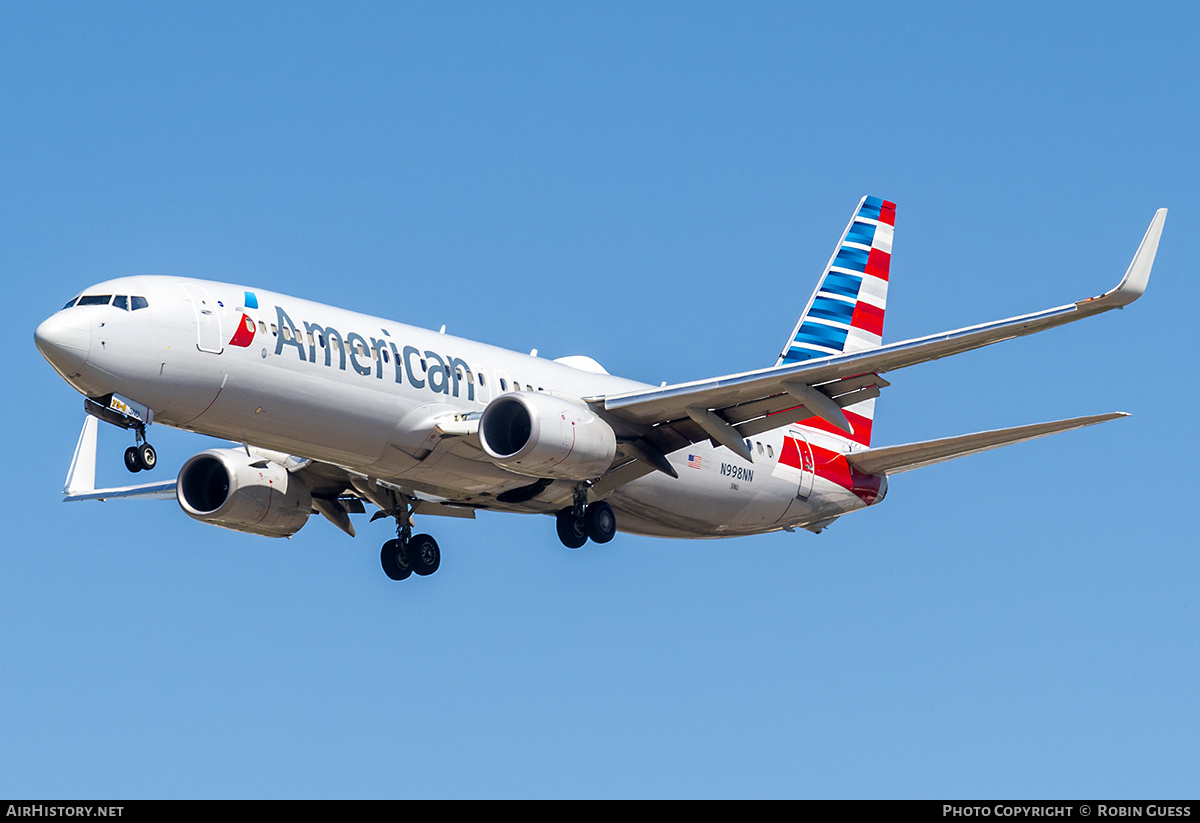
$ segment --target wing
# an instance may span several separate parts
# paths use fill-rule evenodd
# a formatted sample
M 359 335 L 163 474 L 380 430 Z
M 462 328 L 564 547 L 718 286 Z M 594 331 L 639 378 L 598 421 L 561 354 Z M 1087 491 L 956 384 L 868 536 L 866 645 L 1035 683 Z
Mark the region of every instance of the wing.
M 878 396 L 879 390 L 889 384 L 878 375 L 1067 324 L 1130 304 L 1145 291 L 1168 210 L 1157 210 L 1122 280 L 1115 288 L 1101 295 L 1043 311 L 882 346 L 858 353 L 837 355 L 711 379 L 634 392 L 586 398 L 596 409 L 642 434 L 624 439 L 627 450 L 639 463 L 619 466 L 596 484 L 598 492 L 608 490 L 656 469 L 673 474 L 664 455 L 706 438 L 751 460 L 744 438 L 814 416 L 847 433 L 854 427 L 841 408 Z
M 403 507 L 400 494 L 404 493 L 416 501 L 409 507 L 409 513 L 471 518 L 475 516 L 474 509 L 435 495 L 408 490 L 384 480 L 367 476 L 347 468 L 244 445 L 247 451 L 276 462 L 303 478 L 311 493 L 313 509 L 353 538 L 355 531 L 348 514 L 365 512 L 364 502 L 377 506 L 386 515 Z M 63 490 L 64 502 L 119 499 L 177 500 L 177 478 L 159 482 L 99 489 L 95 488 L 95 474 L 98 418 L 90 414 L 85 419 Z

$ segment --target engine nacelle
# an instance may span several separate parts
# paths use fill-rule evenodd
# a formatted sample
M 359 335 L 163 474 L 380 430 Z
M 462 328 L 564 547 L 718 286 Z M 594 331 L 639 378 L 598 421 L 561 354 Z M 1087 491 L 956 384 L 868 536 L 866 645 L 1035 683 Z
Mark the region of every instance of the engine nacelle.
M 528 476 L 582 481 L 598 478 L 609 468 L 616 453 L 616 436 L 609 424 L 585 407 L 554 396 L 537 392 L 515 392 L 501 395 L 490 402 L 480 416 L 479 437 L 483 449 L 494 462 L 508 470 Z
M 196 455 L 185 463 L 179 472 L 176 491 L 179 504 L 188 515 L 200 521 L 239 531 L 274 537 L 287 537 L 297 532 L 306 522 L 311 512 L 312 500 L 310 491 L 303 481 L 294 477 L 281 465 L 261 457 L 252 457 L 238 449 L 212 449 Z

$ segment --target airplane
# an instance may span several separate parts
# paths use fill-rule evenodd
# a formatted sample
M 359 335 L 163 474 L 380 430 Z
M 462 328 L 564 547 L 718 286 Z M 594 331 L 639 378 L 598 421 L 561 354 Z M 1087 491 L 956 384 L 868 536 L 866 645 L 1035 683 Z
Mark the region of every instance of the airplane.
M 174 499 L 189 517 L 227 529 L 275 537 L 295 535 L 314 511 L 353 538 L 352 513 L 393 519 L 396 533 L 379 550 L 382 569 L 393 580 L 429 575 L 440 567 L 440 547 L 430 534 L 413 534 L 416 516 L 472 517 L 481 510 L 553 515 L 559 540 L 569 548 L 611 541 L 617 531 L 670 538 L 717 538 L 801 529 L 819 533 L 839 517 L 883 501 L 892 474 L 1127 416 L 1116 412 L 883 447 L 872 445 L 875 400 L 890 383 L 880 375 L 1125 307 L 1145 292 L 1167 212 L 1157 210 L 1121 282 L 1108 292 L 1056 308 L 895 343 L 881 342 L 895 223 L 895 203 L 868 195 L 861 199 L 773 367 L 659 387 L 611 375 L 591 357 L 576 355 L 550 360 L 388 320 L 247 286 L 168 276 L 127 276 L 89 286 L 36 328 L 34 343 L 57 372 L 84 397 L 86 416 L 64 489 L 65 501 L 140 497 Z M 145 436 L 152 422 L 237 443 L 191 456 L 171 481 L 95 489 L 97 425 L 100 420 L 134 432 L 123 460 L 132 473 L 155 468 L 157 455 Z

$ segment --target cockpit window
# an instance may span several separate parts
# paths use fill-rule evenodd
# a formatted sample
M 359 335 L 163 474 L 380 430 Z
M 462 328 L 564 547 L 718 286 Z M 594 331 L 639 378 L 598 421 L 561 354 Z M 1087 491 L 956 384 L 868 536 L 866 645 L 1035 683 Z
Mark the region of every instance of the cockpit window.
M 134 311 L 149 307 L 148 299 L 143 296 L 113 295 L 85 295 L 73 298 L 63 306 L 63 310 L 76 306 L 101 305 L 111 305 L 115 308 L 128 311 Z

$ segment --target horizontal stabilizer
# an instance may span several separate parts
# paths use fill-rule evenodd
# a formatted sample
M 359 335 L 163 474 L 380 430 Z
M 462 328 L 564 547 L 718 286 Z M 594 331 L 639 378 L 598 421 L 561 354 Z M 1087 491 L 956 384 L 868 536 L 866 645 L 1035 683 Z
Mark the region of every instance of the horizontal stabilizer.
M 848 454 L 846 459 L 856 469 L 867 474 L 891 475 L 1008 445 L 1044 437 L 1052 434 L 1093 425 L 1128 416 L 1122 412 L 1110 413 L 989 431 L 903 445 L 875 448 Z

